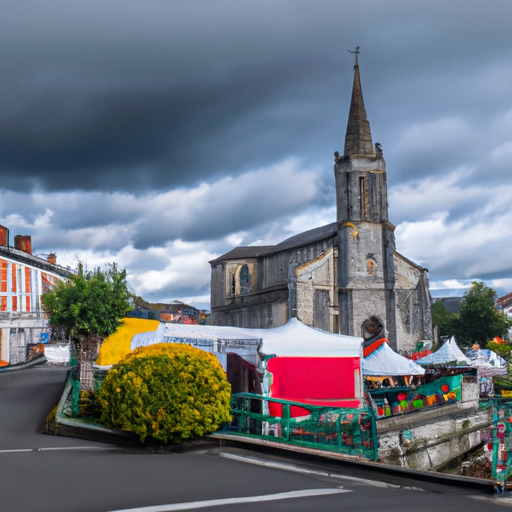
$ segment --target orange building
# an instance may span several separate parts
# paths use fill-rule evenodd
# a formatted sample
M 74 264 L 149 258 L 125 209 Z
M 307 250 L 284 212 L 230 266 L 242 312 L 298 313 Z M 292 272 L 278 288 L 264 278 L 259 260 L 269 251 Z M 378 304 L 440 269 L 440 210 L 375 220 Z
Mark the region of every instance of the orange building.
M 47 320 L 42 311 L 42 295 L 44 291 L 51 290 L 56 282 L 67 277 L 69 271 L 56 265 L 54 253 L 45 259 L 32 255 L 31 237 L 26 235 L 16 235 L 14 248 L 9 245 L 9 232 L 7 228 L 0 226 L 0 360 L 10 364 L 14 364 L 25 361 L 28 345 L 40 342 L 41 336 L 48 328 Z

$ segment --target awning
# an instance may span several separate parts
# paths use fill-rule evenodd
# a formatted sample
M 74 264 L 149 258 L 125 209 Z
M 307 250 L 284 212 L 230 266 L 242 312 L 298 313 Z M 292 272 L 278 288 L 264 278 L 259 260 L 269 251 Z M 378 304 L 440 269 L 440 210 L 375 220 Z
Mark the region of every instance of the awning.
M 224 340 L 261 340 L 260 350 L 262 354 L 267 355 L 305 357 L 361 357 L 363 338 L 335 334 L 306 326 L 293 317 L 288 323 L 280 327 L 268 329 L 253 329 L 224 326 L 192 325 L 165 323 L 165 328 L 154 332 L 135 336 L 132 341 L 132 350 L 140 346 L 161 342 L 167 339 L 176 339 L 209 340 L 215 341 Z
M 413 361 L 406 358 L 393 351 L 387 343 L 383 343 L 379 348 L 363 359 L 362 366 L 363 376 L 395 376 L 418 375 L 423 375 L 426 371 Z
M 415 361 L 421 365 L 429 365 L 454 363 L 457 364 L 464 364 L 468 366 L 472 365 L 471 361 L 461 351 L 457 344 L 454 335 L 450 339 L 435 352 Z

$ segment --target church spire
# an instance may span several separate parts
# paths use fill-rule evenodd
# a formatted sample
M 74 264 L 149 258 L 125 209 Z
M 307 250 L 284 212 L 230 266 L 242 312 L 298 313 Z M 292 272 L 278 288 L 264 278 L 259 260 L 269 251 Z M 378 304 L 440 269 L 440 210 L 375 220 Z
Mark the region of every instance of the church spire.
M 349 52 L 355 54 L 354 76 L 353 88 L 345 141 L 344 156 L 362 155 L 375 155 L 375 151 L 373 146 L 369 124 L 364 104 L 360 80 L 358 59 L 359 51 L 359 45 L 354 50 Z

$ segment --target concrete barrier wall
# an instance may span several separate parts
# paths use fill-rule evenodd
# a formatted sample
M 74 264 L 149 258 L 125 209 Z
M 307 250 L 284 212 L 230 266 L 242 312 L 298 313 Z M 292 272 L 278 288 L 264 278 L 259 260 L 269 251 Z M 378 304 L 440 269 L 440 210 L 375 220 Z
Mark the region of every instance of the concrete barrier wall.
M 467 407 L 467 403 L 459 403 L 397 417 L 381 419 L 377 421 L 379 450 L 378 455 L 380 461 L 389 464 L 421 470 L 434 470 L 438 467 L 476 447 L 482 442 L 492 422 L 492 410 L 479 410 L 475 407 Z

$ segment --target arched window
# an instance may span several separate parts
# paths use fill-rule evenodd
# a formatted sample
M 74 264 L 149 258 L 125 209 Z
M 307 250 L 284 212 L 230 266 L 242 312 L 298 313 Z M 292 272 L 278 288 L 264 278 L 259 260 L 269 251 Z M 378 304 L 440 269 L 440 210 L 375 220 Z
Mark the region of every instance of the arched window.
M 250 278 L 248 265 L 243 265 L 240 270 L 240 294 L 247 294 L 251 292 L 250 282 Z

